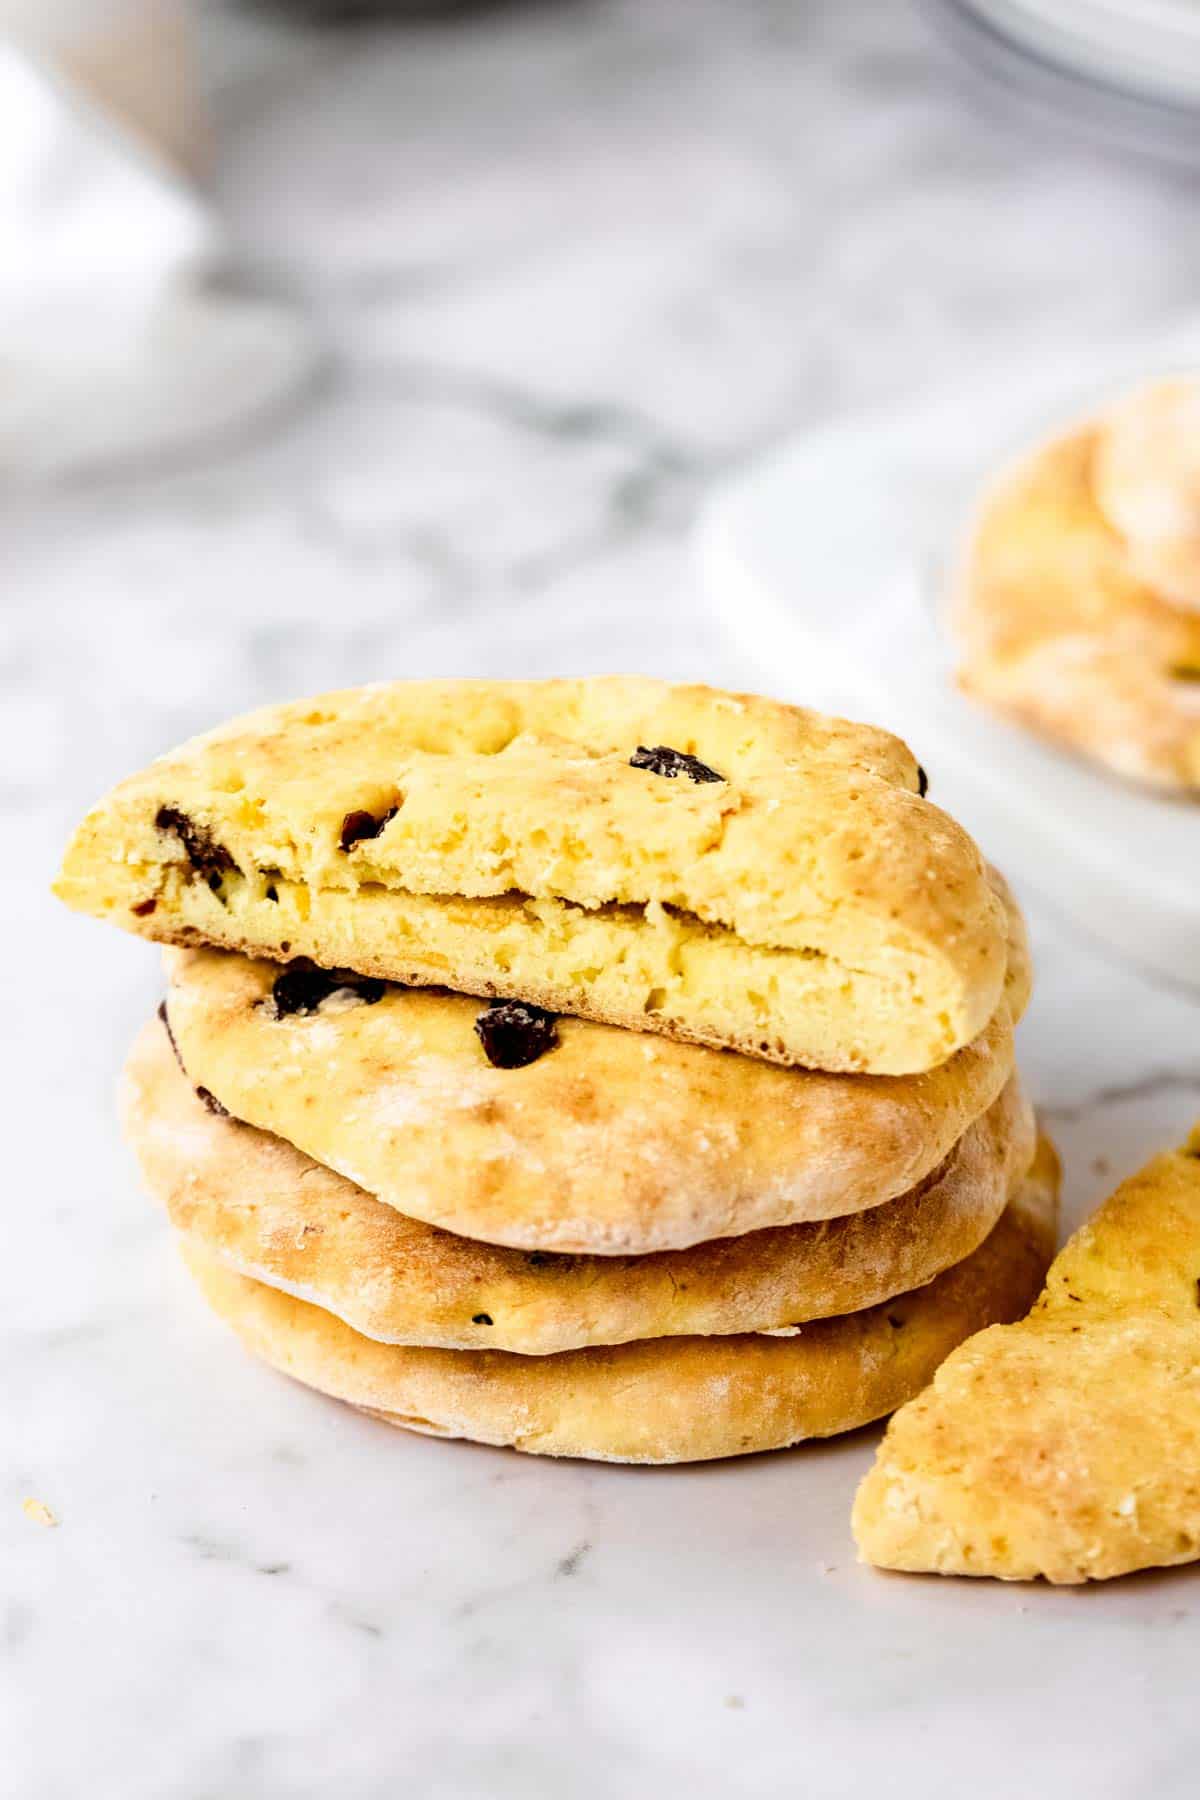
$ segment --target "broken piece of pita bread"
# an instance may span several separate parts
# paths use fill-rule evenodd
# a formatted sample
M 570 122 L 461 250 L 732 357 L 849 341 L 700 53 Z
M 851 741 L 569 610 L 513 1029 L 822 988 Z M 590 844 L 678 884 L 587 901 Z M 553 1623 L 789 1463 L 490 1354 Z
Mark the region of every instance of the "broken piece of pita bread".
M 862 1560 L 891 1569 L 1074 1583 L 1198 1559 L 1200 1548 L 1200 1126 L 1182 1148 L 1158 1156 L 1124 1184 L 1072 1238 L 1051 1267 L 1044 1292 L 1025 1321 L 987 1329 L 968 1340 L 943 1363 L 930 1387 L 896 1414 L 856 1499 L 852 1523 Z

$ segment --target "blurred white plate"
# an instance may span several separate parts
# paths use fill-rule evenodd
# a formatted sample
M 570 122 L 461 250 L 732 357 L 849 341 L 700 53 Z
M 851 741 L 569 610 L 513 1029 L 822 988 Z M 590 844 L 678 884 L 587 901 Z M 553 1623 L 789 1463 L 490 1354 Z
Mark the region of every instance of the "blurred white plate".
M 959 0 L 959 4 L 1002 34 L 1052 62 L 1122 90 L 1139 91 L 1171 102 L 1194 104 L 1200 97 L 1200 10 L 1193 0 Z
M 1200 991 L 1200 805 L 1170 801 L 1123 784 L 963 699 L 952 682 L 953 648 L 938 616 L 942 568 L 955 551 L 978 482 L 1031 440 L 1094 409 L 1117 389 L 1175 368 L 1200 367 L 1200 323 L 1134 347 L 1055 358 L 1052 375 L 1013 371 L 899 414 L 850 420 L 790 444 L 719 492 L 700 525 L 699 548 L 706 586 L 742 653 L 762 664 L 762 686 L 785 697 L 870 718 L 903 734 L 930 775 L 931 796 L 961 818 L 995 860 L 1087 931 L 1151 972 Z
M 980 82 L 983 94 L 1017 101 L 1034 120 L 1134 152 L 1190 166 L 1200 162 L 1200 9 L 1193 0 L 921 0 L 922 8 L 946 42 L 965 59 Z

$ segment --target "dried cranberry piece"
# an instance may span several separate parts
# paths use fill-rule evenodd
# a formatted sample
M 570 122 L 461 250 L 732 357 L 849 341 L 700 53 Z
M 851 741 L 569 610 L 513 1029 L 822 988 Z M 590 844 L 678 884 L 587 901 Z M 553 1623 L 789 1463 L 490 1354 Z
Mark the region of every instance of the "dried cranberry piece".
M 338 990 L 351 989 L 365 1004 L 375 1004 L 383 998 L 387 984 L 379 979 L 363 976 L 347 970 L 331 970 L 318 967 L 309 958 L 293 959 L 275 979 L 272 990 L 274 1012 L 276 1019 L 295 1014 L 309 1014 L 317 1010 L 330 995 Z
M 344 815 L 340 835 L 340 849 L 346 853 L 358 842 L 377 838 L 399 810 L 398 806 L 393 806 L 378 819 L 367 810 L 354 810 Z
M 663 745 L 652 747 L 640 746 L 629 760 L 632 767 L 646 770 L 669 779 L 674 779 L 684 773 L 695 783 L 722 782 L 725 778 L 695 757 Z
M 556 1016 L 547 1010 L 529 1003 L 510 1001 L 494 1003 L 476 1019 L 474 1028 L 490 1063 L 497 1068 L 514 1069 L 529 1065 L 558 1043 Z
M 234 870 L 237 866 L 228 850 L 214 839 L 206 829 L 198 825 L 179 809 L 164 805 L 158 809 L 154 822 L 157 829 L 175 835 L 180 840 L 192 868 L 204 876 L 212 887 L 219 886 L 223 872 Z

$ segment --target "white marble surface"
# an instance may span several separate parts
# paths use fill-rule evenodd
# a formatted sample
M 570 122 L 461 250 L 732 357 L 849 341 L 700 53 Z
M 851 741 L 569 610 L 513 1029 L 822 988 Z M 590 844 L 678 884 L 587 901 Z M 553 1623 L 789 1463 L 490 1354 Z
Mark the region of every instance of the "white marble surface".
M 694 1800 L 791 1794 L 1182 1796 L 1196 1791 L 1200 1591 L 1188 1570 L 1085 1593 L 886 1579 L 855 1566 L 846 1514 L 876 1434 L 749 1463 L 667 1472 L 596 1469 L 393 1435 L 252 1366 L 196 1302 L 116 1138 L 110 1096 L 123 1045 L 158 994 L 149 950 L 52 908 L 44 890 L 68 825 L 107 782 L 188 731 L 257 700 L 385 675 L 639 668 L 736 680 L 749 665 L 706 614 L 689 562 L 687 526 L 714 478 L 784 429 L 951 379 L 1020 346 L 1167 317 L 1200 290 L 1194 183 L 993 120 L 969 97 L 906 6 L 564 1 L 445 25 L 317 39 L 214 19 L 221 195 L 257 279 L 304 295 L 333 347 L 327 380 L 258 440 L 192 470 L 135 472 L 40 499 L 0 500 L 0 790 L 9 1026 L 0 1049 L 9 1152 L 0 1326 L 4 1403 L 0 1461 L 0 1794 L 13 1800 L 169 1800 L 686 1794 Z M 1041 987 L 1022 1037 L 1029 1078 L 1067 1158 L 1071 1218 L 1200 1111 L 1200 1010 L 1092 952 L 1033 907 Z M 31 1494 L 55 1510 L 57 1530 L 22 1515 Z M 806 671 L 780 668 L 779 687 L 803 695 Z

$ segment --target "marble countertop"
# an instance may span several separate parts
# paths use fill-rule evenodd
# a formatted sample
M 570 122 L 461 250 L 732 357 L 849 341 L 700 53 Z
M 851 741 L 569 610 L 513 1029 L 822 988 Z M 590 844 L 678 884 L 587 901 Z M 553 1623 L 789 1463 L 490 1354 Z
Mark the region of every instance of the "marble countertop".
M 0 501 L 2 903 L 11 1009 L 0 1064 L 10 1150 L 0 1335 L 5 1403 L 0 1473 L 0 1793 L 15 1800 L 288 1800 L 335 1793 L 347 1800 L 818 1794 L 1179 1796 L 1195 1792 L 1200 1591 L 1190 1570 L 1080 1592 L 884 1578 L 855 1565 L 847 1509 L 877 1433 L 750 1462 L 659 1472 L 562 1464 L 391 1434 L 252 1365 L 197 1303 L 116 1136 L 111 1093 L 123 1048 L 160 991 L 153 953 L 51 906 L 44 892 L 68 826 L 109 781 L 195 729 L 260 700 L 384 676 L 638 669 L 738 683 L 755 661 L 710 615 L 695 575 L 688 533 L 713 484 L 784 432 L 970 375 L 990 359 L 1172 317 L 1200 294 L 1195 179 L 1046 134 L 981 102 L 907 5 L 562 0 L 384 32 L 296 33 L 232 10 L 209 17 L 220 196 L 250 279 L 302 298 L 330 346 L 326 378 L 256 437 L 193 465 Z M 1009 871 L 1030 907 L 1041 984 L 1021 1038 L 1028 1079 L 1065 1156 L 1070 1221 L 1200 1112 L 1200 1009 L 1096 952 L 1043 912 L 1021 868 Z M 54 1510 L 56 1530 L 24 1516 L 28 1495 Z M 806 672 L 780 669 L 780 689 L 802 697 Z

